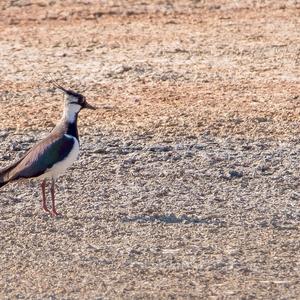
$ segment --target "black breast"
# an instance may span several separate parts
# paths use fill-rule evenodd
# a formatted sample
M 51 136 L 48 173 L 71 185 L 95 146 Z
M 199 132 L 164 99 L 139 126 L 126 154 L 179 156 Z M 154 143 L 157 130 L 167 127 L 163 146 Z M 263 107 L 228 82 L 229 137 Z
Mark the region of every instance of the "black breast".
M 69 122 L 65 125 L 67 125 L 66 128 L 67 126 L 66 134 L 70 135 L 74 137 L 79 141 L 78 131 L 77 126 L 77 117 L 76 119 L 73 123 L 69 123 Z

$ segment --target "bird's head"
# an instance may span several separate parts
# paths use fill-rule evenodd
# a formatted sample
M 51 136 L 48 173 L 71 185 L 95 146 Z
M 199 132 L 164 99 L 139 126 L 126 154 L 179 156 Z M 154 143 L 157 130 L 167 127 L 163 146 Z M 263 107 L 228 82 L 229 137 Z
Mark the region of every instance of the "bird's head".
M 64 112 L 66 116 L 70 121 L 74 119 L 74 117 L 78 114 L 80 110 L 85 108 L 94 110 L 97 109 L 86 101 L 86 97 L 81 94 L 80 94 L 69 89 L 66 89 L 61 86 L 55 82 L 54 85 L 59 89 L 64 92 L 65 96 L 65 110 Z
M 82 109 L 86 108 L 95 110 L 96 108 L 88 103 L 86 100 L 86 97 L 82 95 L 71 90 L 64 90 L 66 96 L 65 101 L 66 105 L 75 109 L 72 110 L 76 110 L 78 112 Z
M 57 84 L 55 86 L 64 92 L 66 96 L 65 100 L 65 104 L 68 106 L 74 106 L 74 110 L 77 110 L 77 112 L 84 108 L 91 109 L 95 110 L 96 108 L 88 103 L 86 100 L 86 97 L 79 93 L 73 91 L 69 89 L 66 89 Z

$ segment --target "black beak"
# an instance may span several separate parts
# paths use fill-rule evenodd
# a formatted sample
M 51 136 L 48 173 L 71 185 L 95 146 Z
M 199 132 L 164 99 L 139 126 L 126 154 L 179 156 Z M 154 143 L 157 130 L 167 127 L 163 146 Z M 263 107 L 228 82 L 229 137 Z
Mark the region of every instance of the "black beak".
M 83 104 L 83 108 L 95 110 L 98 109 L 96 107 L 91 105 L 85 101 L 84 106 Z

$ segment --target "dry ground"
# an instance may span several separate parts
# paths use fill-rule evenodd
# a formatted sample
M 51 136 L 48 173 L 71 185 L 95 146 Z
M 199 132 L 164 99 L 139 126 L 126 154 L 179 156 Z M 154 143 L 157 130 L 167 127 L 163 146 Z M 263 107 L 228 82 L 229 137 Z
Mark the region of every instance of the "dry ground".
M 58 209 L 63 216 L 52 220 L 40 210 L 40 190 L 37 182 L 8 185 L 0 191 L 0 299 L 300 299 L 299 269 L 300 259 L 299 221 L 300 177 L 299 159 L 300 155 L 299 131 L 300 119 L 300 5 L 299 1 L 228 1 L 44 1 L 0 1 L 0 141 L 1 167 L 15 159 L 53 127 L 61 112 L 62 95 L 49 84 L 49 74 L 62 84 L 83 92 L 99 109 L 95 112 L 82 112 L 80 118 L 81 158 L 58 183 Z

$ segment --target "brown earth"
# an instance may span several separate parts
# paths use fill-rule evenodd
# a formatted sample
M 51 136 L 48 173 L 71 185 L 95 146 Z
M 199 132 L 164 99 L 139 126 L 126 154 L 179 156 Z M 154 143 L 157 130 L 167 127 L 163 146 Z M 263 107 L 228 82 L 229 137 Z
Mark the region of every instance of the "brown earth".
M 54 219 L 42 213 L 39 206 L 40 190 L 37 182 L 6 185 L 0 192 L 0 299 L 9 299 L 300 299 L 299 181 L 300 63 L 300 1 L 261 1 L 183 1 L 0 1 L 0 141 L 1 167 L 6 165 L 20 155 L 52 128 L 61 113 L 62 95 L 50 84 L 51 78 L 86 95 L 89 101 L 100 108 L 94 113 L 82 112 L 80 118 L 81 158 L 57 183 L 58 208 L 63 216 Z

